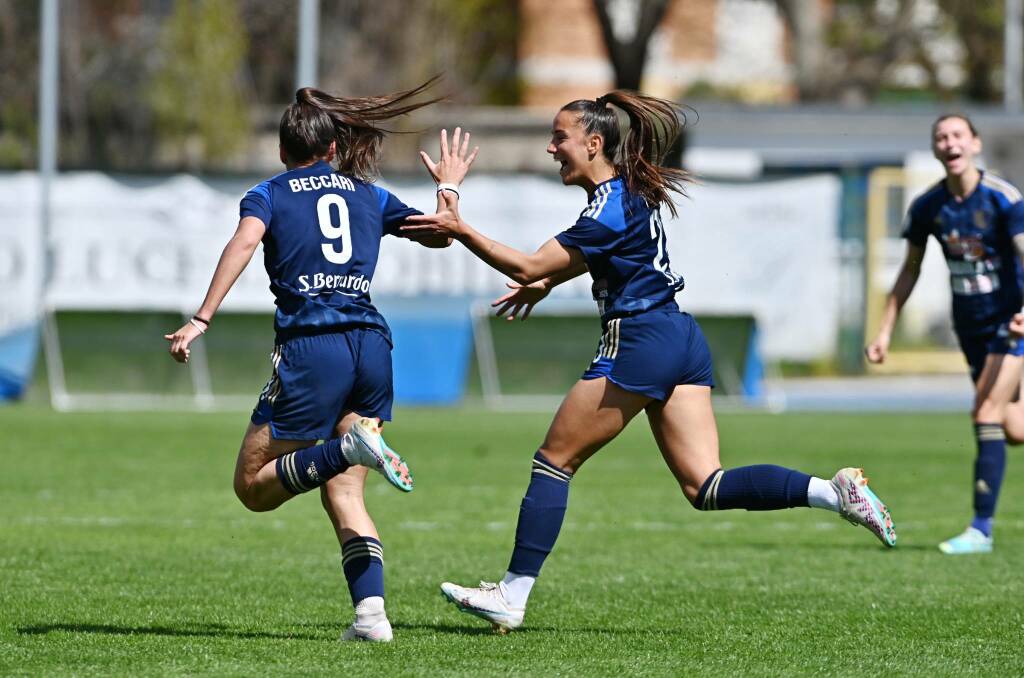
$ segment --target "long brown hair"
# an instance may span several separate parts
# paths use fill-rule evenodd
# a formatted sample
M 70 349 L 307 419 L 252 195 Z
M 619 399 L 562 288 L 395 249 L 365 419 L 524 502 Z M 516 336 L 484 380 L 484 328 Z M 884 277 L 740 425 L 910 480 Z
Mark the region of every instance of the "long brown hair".
M 686 118 L 682 107 L 670 101 L 625 90 L 615 90 L 594 100 L 580 99 L 565 105 L 561 108 L 578 114 L 578 120 L 588 134 L 599 133 L 604 139 L 604 155 L 614 166 L 617 174 L 622 177 L 628 191 L 641 196 L 652 206 L 666 205 L 673 216 L 678 213 L 669 193 L 675 192 L 686 196 L 685 188 L 694 178 L 685 170 L 666 167 L 661 164 L 666 154 L 680 135 Z M 621 139 L 618 119 L 610 103 L 625 113 L 629 121 L 629 128 Z
M 291 162 L 301 163 L 327 154 L 331 141 L 336 143 L 338 168 L 341 173 L 366 181 L 372 181 L 378 176 L 381 147 L 384 137 L 393 131 L 379 127 L 378 123 L 403 115 L 440 101 L 442 97 L 417 102 L 411 101 L 435 84 L 439 75 L 414 88 L 386 95 L 362 97 L 341 98 L 311 87 L 302 88 L 297 91 L 295 101 L 287 107 L 281 119 L 279 129 L 280 144 Z

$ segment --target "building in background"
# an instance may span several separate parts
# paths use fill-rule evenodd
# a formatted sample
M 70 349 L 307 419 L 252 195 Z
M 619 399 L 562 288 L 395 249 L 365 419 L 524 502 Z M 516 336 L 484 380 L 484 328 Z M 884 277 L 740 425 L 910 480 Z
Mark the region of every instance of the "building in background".
M 727 92 L 736 99 L 751 103 L 778 103 L 792 101 L 795 95 L 786 29 L 774 2 L 754 0 L 688 0 L 668 3 L 667 12 L 649 42 L 642 90 L 659 96 L 674 98 L 691 91 L 698 93 Z M 592 0 L 521 0 L 520 75 L 523 84 L 522 103 L 527 106 L 553 106 L 575 98 L 592 97 L 613 88 L 614 76 Z M 609 2 L 616 37 L 627 40 L 636 29 L 635 2 Z

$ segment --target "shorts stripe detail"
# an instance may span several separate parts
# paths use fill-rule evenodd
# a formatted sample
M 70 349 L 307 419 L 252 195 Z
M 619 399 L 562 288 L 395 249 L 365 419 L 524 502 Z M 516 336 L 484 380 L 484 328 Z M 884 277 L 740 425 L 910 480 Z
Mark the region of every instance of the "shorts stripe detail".
M 556 480 L 567 483 L 570 482 L 572 475 L 546 462 L 539 459 L 535 456 L 532 462 L 532 473 L 550 477 Z
M 700 510 L 717 510 L 717 490 L 724 471 L 720 469 L 716 473 L 714 478 L 711 482 L 706 491 L 702 505 Z
M 273 368 L 272 375 L 260 393 L 260 399 L 265 399 L 272 405 L 281 392 L 282 385 L 278 370 L 282 355 L 282 345 L 276 345 L 271 355 L 271 360 Z
M 616 358 L 619 346 L 620 328 L 620 323 L 621 319 L 613 319 L 608 323 L 606 332 L 602 336 L 597 356 L 612 359 Z

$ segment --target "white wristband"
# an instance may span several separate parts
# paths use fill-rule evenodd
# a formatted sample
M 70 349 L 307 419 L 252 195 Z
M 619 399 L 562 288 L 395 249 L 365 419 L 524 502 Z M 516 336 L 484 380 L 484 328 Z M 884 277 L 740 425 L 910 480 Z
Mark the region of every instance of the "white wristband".
M 201 324 L 194 319 L 189 319 L 189 323 L 193 326 L 200 331 L 201 334 L 205 334 L 206 330 Z
M 460 197 L 459 186 L 455 184 L 451 183 L 439 183 L 437 186 L 437 193 L 440 193 L 441 191 L 448 190 L 454 192 L 456 196 Z

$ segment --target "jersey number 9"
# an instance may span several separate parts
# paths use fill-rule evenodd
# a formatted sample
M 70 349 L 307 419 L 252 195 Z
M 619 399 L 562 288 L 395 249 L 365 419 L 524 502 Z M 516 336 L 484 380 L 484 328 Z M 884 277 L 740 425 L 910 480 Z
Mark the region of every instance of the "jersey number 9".
M 322 196 L 317 203 L 317 213 L 320 229 L 325 238 L 333 241 L 340 239 L 341 250 L 337 251 L 333 243 L 322 244 L 322 253 L 328 261 L 335 264 L 346 264 L 352 257 L 352 246 L 349 214 L 346 202 L 341 196 L 329 193 Z M 331 206 L 337 207 L 338 225 L 333 224 Z

